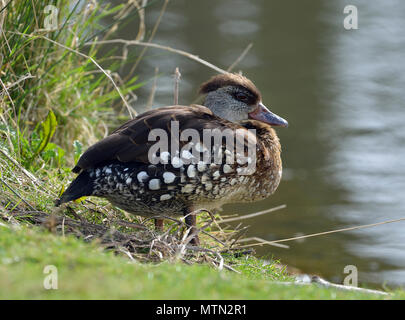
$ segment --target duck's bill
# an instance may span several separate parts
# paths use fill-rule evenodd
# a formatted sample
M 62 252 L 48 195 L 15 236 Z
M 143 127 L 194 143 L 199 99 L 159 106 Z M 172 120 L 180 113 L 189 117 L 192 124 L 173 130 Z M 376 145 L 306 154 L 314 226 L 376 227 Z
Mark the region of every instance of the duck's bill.
M 259 103 L 258 108 L 254 111 L 250 113 L 249 114 L 249 118 L 252 119 L 256 120 L 275 126 L 288 127 L 288 123 L 286 120 L 279 116 L 271 112 L 263 103 Z

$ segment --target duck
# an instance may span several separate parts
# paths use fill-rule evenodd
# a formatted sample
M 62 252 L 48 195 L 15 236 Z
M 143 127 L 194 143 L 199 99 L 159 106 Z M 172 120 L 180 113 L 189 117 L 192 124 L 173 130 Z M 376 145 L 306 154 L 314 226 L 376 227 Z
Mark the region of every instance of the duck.
M 214 76 L 200 86 L 199 94 L 203 96 L 203 104 L 180 105 L 168 106 L 149 110 L 126 122 L 106 137 L 88 148 L 81 156 L 72 170 L 77 176 L 57 201 L 56 206 L 87 196 L 93 196 L 105 198 L 113 205 L 132 214 L 155 219 L 155 227 L 163 231 L 163 220 L 168 217 L 182 216 L 191 235 L 190 245 L 199 245 L 198 230 L 196 224 L 196 212 L 203 208 L 209 210 L 221 208 L 225 203 L 239 203 L 263 200 L 273 194 L 279 185 L 282 174 L 281 145 L 278 137 L 273 127 L 288 127 L 288 122 L 268 109 L 263 103 L 261 93 L 251 80 L 240 74 L 227 73 Z

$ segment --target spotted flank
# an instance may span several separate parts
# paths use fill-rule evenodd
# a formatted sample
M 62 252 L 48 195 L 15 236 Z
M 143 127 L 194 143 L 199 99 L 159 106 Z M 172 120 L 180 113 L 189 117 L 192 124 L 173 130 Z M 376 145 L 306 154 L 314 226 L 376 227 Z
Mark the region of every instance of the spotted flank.
M 197 158 L 190 152 L 177 152 L 172 158 L 170 152 L 162 152 L 158 157 L 158 164 L 146 164 L 138 162 L 124 163 L 118 161 L 86 170 L 84 174 L 79 175 L 77 181 L 82 181 L 83 185 L 91 186 L 91 191 L 85 191 L 87 195 L 105 197 L 113 204 L 131 213 L 146 216 L 162 214 L 169 215 L 177 215 L 187 208 L 188 203 L 203 204 L 219 201 L 250 201 L 264 198 L 271 194 L 277 186 L 281 177 L 281 168 L 275 171 L 267 170 L 263 174 L 242 175 L 249 161 L 229 163 L 229 151 L 212 148 L 209 159 L 213 159 L 219 152 L 223 155 L 221 163 L 208 163 L 201 160 L 209 151 L 202 143 L 196 146 L 200 153 Z M 272 183 L 265 182 L 270 179 Z
M 247 194 L 248 198 L 263 197 L 272 191 L 272 186 L 267 187 L 256 181 L 255 175 L 249 176 L 238 175 L 238 169 L 245 167 L 236 162 L 232 164 L 227 164 L 225 156 L 221 164 L 207 163 L 200 160 L 192 162 L 186 161 L 193 158 L 191 152 L 182 152 L 182 156 L 176 156 L 172 159 L 169 151 L 160 155 L 164 163 L 151 164 L 135 163 L 122 163 L 118 161 L 102 166 L 86 170 L 86 177 L 89 181 L 83 184 L 91 185 L 92 189 L 89 195 L 104 197 L 117 206 L 135 214 L 142 215 L 158 214 L 164 208 L 165 214 L 174 215 L 181 211 L 188 202 L 199 202 L 204 203 L 221 199 L 250 200 L 242 198 L 247 187 L 257 191 L 257 195 Z M 202 153 L 207 152 L 207 148 L 202 144 L 197 147 Z

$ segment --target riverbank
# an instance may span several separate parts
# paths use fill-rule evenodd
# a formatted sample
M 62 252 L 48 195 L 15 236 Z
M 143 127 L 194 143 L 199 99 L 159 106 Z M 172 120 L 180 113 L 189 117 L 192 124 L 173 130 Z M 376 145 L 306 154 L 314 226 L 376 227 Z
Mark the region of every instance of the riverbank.
M 321 288 L 315 285 L 301 286 L 284 285 L 276 282 L 290 281 L 291 278 L 272 264 L 263 265 L 262 261 L 250 256 L 243 256 L 234 260 L 234 267 L 240 274 L 226 270 L 218 271 L 206 265 L 187 265 L 183 263 L 174 263 L 164 262 L 157 264 L 143 263 L 107 252 L 95 243 L 86 243 L 71 236 L 59 236 L 31 227 L 6 225 L 2 222 L 0 226 L 0 277 L 0 299 L 405 299 L 405 292 L 395 292 L 389 296 L 385 296 Z M 57 273 L 57 281 L 52 283 L 48 278 L 55 269 Z M 57 289 L 44 289 L 44 281 L 48 286 L 56 284 Z M 54 270 L 48 266 L 55 266 Z

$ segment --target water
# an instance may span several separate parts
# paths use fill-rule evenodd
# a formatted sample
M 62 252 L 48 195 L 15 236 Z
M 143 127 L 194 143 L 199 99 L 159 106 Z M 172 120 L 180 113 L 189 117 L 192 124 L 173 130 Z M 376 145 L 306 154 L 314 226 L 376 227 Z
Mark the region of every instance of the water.
M 250 226 L 249 235 L 271 240 L 405 217 L 405 132 L 404 128 L 405 72 L 405 2 L 392 0 L 382 2 L 358 1 L 308 1 L 172 0 L 153 42 L 188 51 L 226 69 L 252 41 L 254 46 L 235 71 L 242 70 L 262 91 L 264 103 L 274 112 L 289 120 L 290 128 L 278 130 L 283 148 L 284 174 L 283 180 L 275 195 L 264 201 L 251 204 L 225 206 L 224 213 L 246 214 L 287 203 L 287 209 L 247 221 Z M 354 265 L 359 269 L 359 283 L 405 285 L 405 221 L 366 229 L 289 242 L 290 249 L 267 247 L 257 248 L 258 255 L 279 257 L 283 263 L 296 267 L 304 272 L 318 274 L 332 281 L 343 282 L 345 265 Z M 173 70 L 179 66 L 182 75 L 180 103 L 187 104 L 195 100 L 198 85 L 215 73 L 206 67 L 178 55 L 155 49 L 149 49 L 138 71 L 143 79 L 152 79 L 158 66 L 159 72 L 154 106 L 173 104 Z M 359 13 L 359 30 L 345 30 L 343 26 L 343 9 L 346 4 L 356 5 Z M 161 2 L 156 2 L 146 13 L 147 29 L 151 30 L 158 16 Z M 149 96 L 152 85 L 151 81 L 139 93 L 136 108 L 141 111 Z M 122 38 L 133 39 L 136 35 L 138 21 L 134 19 L 121 33 Z

